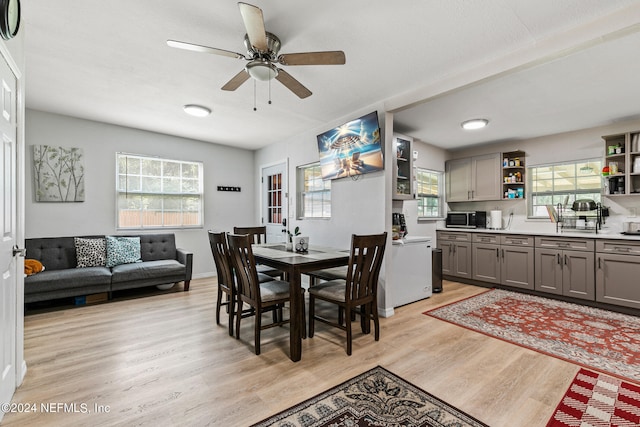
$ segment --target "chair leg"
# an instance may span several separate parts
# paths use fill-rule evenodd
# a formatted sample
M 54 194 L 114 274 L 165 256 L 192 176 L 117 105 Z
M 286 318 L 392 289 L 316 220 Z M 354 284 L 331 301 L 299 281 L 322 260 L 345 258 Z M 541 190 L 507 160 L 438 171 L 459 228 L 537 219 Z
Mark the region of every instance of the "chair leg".
M 228 303 L 227 308 L 228 314 L 229 336 L 233 336 L 233 326 L 235 311 L 235 304 L 234 297 L 233 295 L 230 297 L 228 297 Z
M 255 351 L 255 355 L 259 355 L 261 350 L 260 347 L 260 342 L 261 320 L 261 313 L 258 309 L 254 318 L 254 331 Z
M 345 314 L 346 330 L 347 340 L 347 355 L 351 356 L 352 352 L 352 330 L 351 311 L 352 313 L 351 307 L 347 306 L 344 310 L 348 312 L 346 313 Z
M 374 335 L 375 341 L 379 341 L 380 336 L 380 332 L 379 319 L 377 306 L 376 301 L 372 302 L 372 315 L 374 323 L 374 328 L 375 330 Z
M 300 323 L 302 328 L 302 338 L 305 339 L 307 338 L 306 317 L 306 311 L 305 306 L 306 304 L 305 299 L 304 292 L 302 293 L 301 310 L 301 314 L 302 318 Z
M 216 311 L 216 324 L 219 325 L 220 323 L 220 311 L 222 300 L 222 291 L 219 287 L 217 292 Z
M 242 308 L 243 304 L 240 298 L 238 298 L 237 305 L 236 314 L 237 312 L 236 321 L 236 339 L 240 339 L 240 324 L 242 317 Z
M 309 296 L 309 319 L 308 338 L 312 338 L 314 334 L 314 327 L 315 305 L 315 299 L 311 293 Z

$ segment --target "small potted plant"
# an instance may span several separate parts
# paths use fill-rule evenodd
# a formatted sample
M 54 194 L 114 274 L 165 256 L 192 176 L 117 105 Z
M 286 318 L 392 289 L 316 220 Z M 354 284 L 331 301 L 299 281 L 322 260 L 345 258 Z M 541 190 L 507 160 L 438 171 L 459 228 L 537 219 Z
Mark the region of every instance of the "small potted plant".
M 293 248 L 293 237 L 296 236 L 300 235 L 300 231 L 298 226 L 296 226 L 293 232 L 293 233 L 288 230 L 287 229 L 288 239 L 285 246 L 286 246 L 286 250 L 291 251 Z

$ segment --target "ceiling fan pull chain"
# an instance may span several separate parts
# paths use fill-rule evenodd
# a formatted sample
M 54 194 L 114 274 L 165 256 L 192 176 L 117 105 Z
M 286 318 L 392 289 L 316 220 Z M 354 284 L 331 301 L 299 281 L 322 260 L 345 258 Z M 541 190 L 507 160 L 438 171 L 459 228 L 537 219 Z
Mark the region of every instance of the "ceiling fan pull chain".
M 270 105 L 272 104 L 271 97 L 271 78 L 268 82 L 269 96 L 268 104 Z
M 256 111 L 257 111 L 256 98 L 256 81 L 255 78 L 253 82 L 254 84 L 254 106 L 253 110 Z

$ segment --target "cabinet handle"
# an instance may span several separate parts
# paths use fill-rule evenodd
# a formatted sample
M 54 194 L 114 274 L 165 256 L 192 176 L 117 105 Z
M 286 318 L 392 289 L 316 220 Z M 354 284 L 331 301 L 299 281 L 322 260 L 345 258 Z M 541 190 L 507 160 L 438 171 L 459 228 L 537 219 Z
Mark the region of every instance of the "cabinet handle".
M 504 259 L 505 258 L 504 253 L 505 255 L 504 249 L 501 249 L 502 255 L 502 259 Z
M 567 265 L 568 265 L 568 257 L 565 253 L 564 258 L 564 264 Z
M 500 257 L 499 250 L 499 248 L 496 248 L 496 256 L 499 260 Z
M 557 257 L 557 263 L 558 265 L 562 265 L 561 262 L 560 254 L 558 252 Z
M 455 244 L 453 247 L 453 252 L 455 255 L 457 247 Z
M 624 252 L 630 252 L 631 250 L 631 248 L 629 247 L 615 247 L 614 249 L 615 251 Z
M 598 257 L 598 269 L 602 269 L 601 264 L 601 257 Z

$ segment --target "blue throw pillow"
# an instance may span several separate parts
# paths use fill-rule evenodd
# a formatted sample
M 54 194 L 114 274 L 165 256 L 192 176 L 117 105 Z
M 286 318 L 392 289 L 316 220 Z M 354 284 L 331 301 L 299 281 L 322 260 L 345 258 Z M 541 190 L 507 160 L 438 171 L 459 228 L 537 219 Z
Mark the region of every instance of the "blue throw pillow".
M 139 262 L 141 259 L 141 254 L 140 237 L 128 237 L 106 236 L 106 266 L 111 267 L 122 264 Z

